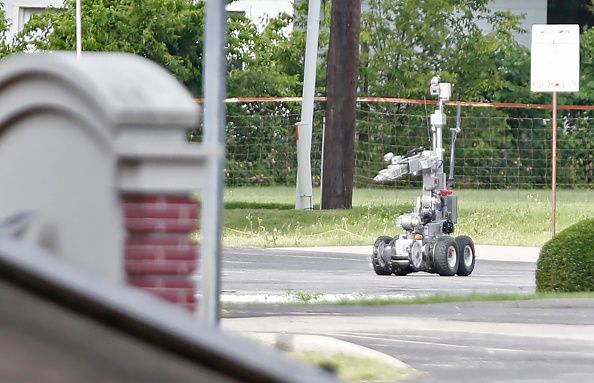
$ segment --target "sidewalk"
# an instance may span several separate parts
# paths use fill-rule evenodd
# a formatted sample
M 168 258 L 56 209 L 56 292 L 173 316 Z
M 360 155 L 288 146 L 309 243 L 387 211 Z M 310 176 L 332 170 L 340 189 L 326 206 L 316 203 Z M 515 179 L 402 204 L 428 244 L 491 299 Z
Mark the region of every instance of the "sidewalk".
M 480 260 L 519 262 L 536 262 L 541 248 L 535 247 L 502 246 L 488 245 L 475 245 L 476 254 L 476 258 Z M 269 249 L 272 250 L 285 250 L 316 253 L 331 253 L 354 254 L 365 256 L 369 256 L 373 250 L 370 244 L 365 246 L 350 246 L 310 247 L 292 247 Z

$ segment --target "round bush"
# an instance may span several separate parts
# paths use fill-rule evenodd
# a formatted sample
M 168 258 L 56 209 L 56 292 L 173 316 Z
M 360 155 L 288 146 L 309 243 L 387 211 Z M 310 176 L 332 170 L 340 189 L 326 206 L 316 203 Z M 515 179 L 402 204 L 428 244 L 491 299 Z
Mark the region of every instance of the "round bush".
M 541 250 L 537 264 L 536 277 L 536 287 L 538 292 L 563 292 L 594 291 L 594 219 L 588 219 L 569 227 L 561 232 L 554 238 L 548 241 Z

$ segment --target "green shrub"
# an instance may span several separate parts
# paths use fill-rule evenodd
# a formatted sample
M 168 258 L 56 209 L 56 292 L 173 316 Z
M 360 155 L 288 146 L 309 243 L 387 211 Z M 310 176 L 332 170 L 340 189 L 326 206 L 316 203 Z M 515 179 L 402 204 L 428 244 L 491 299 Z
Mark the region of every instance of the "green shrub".
M 569 227 L 547 242 L 541 250 L 536 272 L 536 290 L 542 292 L 556 291 L 563 292 L 594 291 L 594 219 L 588 219 Z

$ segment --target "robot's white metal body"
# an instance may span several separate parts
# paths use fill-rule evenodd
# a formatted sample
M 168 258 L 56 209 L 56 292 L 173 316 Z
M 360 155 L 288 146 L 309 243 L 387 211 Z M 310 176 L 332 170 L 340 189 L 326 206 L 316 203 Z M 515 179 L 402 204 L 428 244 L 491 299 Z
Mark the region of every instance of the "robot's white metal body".
M 468 275 L 474 266 L 474 246 L 469 237 L 452 238 L 446 235 L 454 233 L 454 226 L 457 222 L 457 198 L 447 186 L 444 166 L 443 129 L 446 125 L 446 116 L 444 112 L 444 103 L 450 99 L 452 86 L 448 83 L 440 83 L 438 76 L 431 80 L 430 93 L 438 98 L 438 106 L 431 116 L 431 150 L 420 147 L 413 149 L 403 156 L 396 156 L 392 153 L 385 154 L 384 159 L 389 165 L 373 179 L 377 182 L 393 181 L 407 174 L 423 176 L 423 185 L 421 195 L 417 198 L 415 208 L 411 213 L 400 215 L 395 224 L 405 232 L 393 239 L 389 237 L 380 237 L 375 243 L 372 264 L 377 274 L 384 275 L 393 273 L 398 275 L 416 271 L 424 271 L 438 273 L 442 275 L 452 275 L 458 272 L 459 275 Z M 455 136 L 460 130 L 458 126 L 452 133 L 452 159 Z M 458 265 L 464 262 L 460 273 Z

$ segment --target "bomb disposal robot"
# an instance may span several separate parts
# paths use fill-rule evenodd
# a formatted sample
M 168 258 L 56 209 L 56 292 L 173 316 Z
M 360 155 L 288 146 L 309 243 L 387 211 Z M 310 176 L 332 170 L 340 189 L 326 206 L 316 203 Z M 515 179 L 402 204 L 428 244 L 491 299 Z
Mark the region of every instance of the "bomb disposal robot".
M 393 238 L 386 236 L 379 237 L 374 245 L 371 263 L 377 275 L 405 275 L 412 272 L 424 271 L 445 276 L 467 276 L 472 273 L 475 263 L 475 250 L 473 242 L 468 236 L 459 236 L 454 239 L 450 236 L 454 231 L 454 226 L 457 222 L 457 198 L 446 184 L 446 177 L 443 164 L 444 150 L 442 143 L 442 130 L 446 124 L 446 117 L 443 104 L 451 98 L 451 83 L 440 83 L 440 77 L 433 77 L 430 86 L 430 94 L 438 97 L 438 107 L 431 116 L 431 151 L 421 147 L 410 150 L 405 156 L 396 156 L 392 153 L 385 154 L 384 159 L 389 165 L 373 179 L 377 182 L 391 181 L 408 174 L 423 176 L 422 194 L 416 199 L 416 206 L 413 212 L 399 216 L 395 224 L 405 232 Z M 460 110 L 458 109 L 457 127 L 451 130 L 450 184 L 453 180 L 454 147 L 457 134 L 460 130 Z

